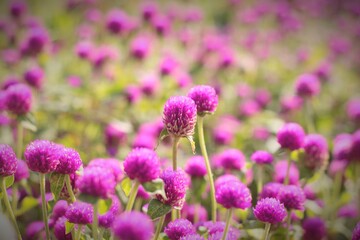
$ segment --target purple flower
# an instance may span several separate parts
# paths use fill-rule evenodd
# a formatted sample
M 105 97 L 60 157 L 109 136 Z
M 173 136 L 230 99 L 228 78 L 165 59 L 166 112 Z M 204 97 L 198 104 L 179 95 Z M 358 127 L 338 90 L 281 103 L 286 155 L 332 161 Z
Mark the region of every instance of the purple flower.
M 167 199 L 165 199 L 159 194 L 155 195 L 157 199 L 165 204 L 171 205 L 174 208 L 178 209 L 182 209 L 183 205 L 184 205 L 186 192 L 187 189 L 189 184 L 189 180 L 187 176 L 184 172 L 183 170 L 179 170 L 175 171 L 171 170 L 166 170 L 161 174 L 160 178 L 164 181 L 164 186 L 165 194 Z
M 112 230 L 114 234 L 118 239 L 125 240 L 151 240 L 154 230 L 153 222 L 151 220 L 148 215 L 135 211 L 127 212 L 120 215 L 116 218 L 112 226 Z M 141 228 L 139 224 L 139 223 L 141 223 Z
M 178 96 L 169 98 L 164 107 L 163 116 L 163 122 L 169 134 L 178 137 L 185 137 L 193 135 L 195 127 L 196 121 L 197 110 L 196 109 L 196 105 L 192 99 L 188 97 L 182 96 Z
M 160 162 L 159 158 L 156 153 L 152 150 L 144 148 L 135 148 L 129 153 L 125 159 L 124 164 L 124 172 L 128 175 L 130 179 L 134 180 L 135 179 L 142 183 L 148 182 L 153 180 L 159 177 L 160 169 Z
M 130 50 L 133 57 L 140 60 L 144 59 L 148 54 L 150 50 L 151 46 L 151 40 L 144 36 L 137 36 L 131 43 Z
M 90 42 L 83 41 L 76 44 L 75 48 L 75 52 L 77 55 L 79 57 L 83 59 L 89 59 L 90 61 L 90 57 L 92 53 L 95 49 L 92 43 Z
M 207 221 L 209 222 L 204 222 L 203 226 L 208 229 L 209 239 L 218 240 L 220 240 L 223 234 L 223 232 L 225 228 L 225 222 L 217 222 Z M 240 236 L 240 232 L 238 229 L 231 227 L 230 227 L 228 232 L 227 239 L 228 240 L 235 240 L 239 238 Z
M 171 21 L 167 16 L 161 15 L 156 15 L 152 20 L 151 22 L 154 28 L 158 35 L 163 36 L 164 36 L 170 31 L 171 25 Z
M 48 40 L 48 35 L 44 28 L 40 27 L 33 27 L 35 28 L 30 28 L 30 31 L 28 32 L 26 37 L 24 41 L 20 46 L 22 55 L 27 56 L 35 56 L 42 52 L 44 50 L 45 46 L 49 39 Z
M 203 177 L 205 176 L 207 172 L 204 158 L 201 156 L 194 156 L 190 158 L 189 158 L 185 167 L 185 172 L 191 176 L 192 177 Z
M 222 152 L 222 153 L 215 155 L 215 165 L 216 165 L 225 169 L 226 170 L 241 170 L 245 165 L 245 160 L 246 160 L 244 155 L 240 150 L 236 149 L 227 149 Z
M 185 219 L 177 219 L 174 221 L 169 223 L 165 229 L 164 231 L 169 238 L 171 240 L 180 240 L 181 237 L 191 234 L 195 234 L 196 232 L 195 228 L 190 221 L 189 221 Z
M 226 240 L 238 240 L 240 236 L 240 233 L 236 231 L 230 231 L 227 233 Z M 223 232 L 222 230 L 221 232 L 217 232 L 213 234 L 209 235 L 208 240 L 222 240 Z
M 10 86 L 6 91 L 5 105 L 7 110 L 16 115 L 24 115 L 30 111 L 32 106 L 32 93 L 29 87 L 24 84 L 17 84 Z
M 153 149 L 155 148 L 157 143 L 157 139 L 153 136 L 146 133 L 144 133 L 138 132 L 138 134 L 136 136 L 132 145 L 133 148 L 142 148 Z
M 18 1 L 11 1 L 10 7 L 9 12 L 10 10 L 10 15 L 14 18 L 21 18 L 25 14 L 27 10 L 27 6 L 25 2 L 17 0 Z
M 222 184 L 218 184 L 216 188 L 216 201 L 220 204 L 224 206 L 226 208 L 238 208 L 245 209 L 250 207 L 252 199 L 250 191 L 244 184 L 239 181 L 227 181 Z
M 13 150 L 9 145 L 4 144 L 0 144 L 0 177 L 4 177 L 12 175 L 16 172 L 18 165 L 16 155 Z
M 29 175 L 29 170 L 27 165 L 25 161 L 18 159 L 17 160 L 17 168 L 15 173 L 14 176 L 15 179 L 14 180 L 15 182 L 19 182 L 24 179 L 26 179 L 28 178 L 30 174 Z
M 239 181 L 238 177 L 235 176 L 230 174 L 226 174 L 224 175 L 223 175 L 216 179 L 215 184 L 215 188 L 217 188 L 221 185 L 225 183 L 235 181 Z
M 274 175 L 274 179 L 275 181 L 280 183 L 284 183 L 287 173 L 288 164 L 289 164 L 287 160 L 281 160 L 276 163 L 275 168 Z M 289 184 L 294 185 L 295 185 L 299 182 L 300 174 L 298 169 L 295 163 L 291 163 L 290 165 L 289 176 Z
M 303 97 L 311 97 L 318 94 L 320 91 L 320 86 L 321 88 L 320 82 L 316 75 L 310 74 L 305 74 L 301 75 L 297 78 L 295 86 L 297 95 Z
M 123 174 L 121 163 L 118 159 L 108 158 L 109 159 L 97 158 L 99 159 L 94 159 L 90 161 L 87 167 L 100 167 L 110 171 L 113 173 L 115 181 L 118 183 L 122 180 Z
M 316 168 L 321 167 L 328 158 L 328 147 L 326 139 L 321 135 L 317 134 L 310 134 L 305 137 L 304 145 L 305 155 L 305 166 L 312 169 Z
M 168 75 L 172 74 L 178 66 L 178 63 L 176 59 L 171 56 L 165 56 L 160 63 L 160 67 L 159 65 L 161 75 L 165 76 Z
M 67 210 L 69 206 L 67 202 L 68 201 L 62 200 L 58 200 L 60 201 L 57 201 L 53 208 L 53 210 L 49 220 L 49 226 L 52 227 L 56 222 L 59 218 L 65 216 Z
M 206 221 L 208 216 L 206 208 L 199 204 L 192 204 L 194 205 L 185 204 L 181 212 L 181 215 L 186 219 L 195 224 L 196 218 L 197 215 L 197 220 L 198 222 L 202 222 Z
M 344 133 L 336 136 L 333 142 L 333 158 L 337 160 L 350 160 L 350 151 L 352 144 L 352 135 L 350 134 Z
M 25 155 L 26 162 L 30 170 L 37 172 L 44 173 L 49 173 L 55 170 L 59 163 L 59 146 L 52 142 L 45 140 L 35 140 L 29 144 L 26 148 L 24 155 Z
M 354 99 L 350 99 L 347 104 L 347 114 L 349 118 L 350 119 L 356 122 L 360 122 L 360 98 L 352 98 Z
M 45 225 L 43 221 L 35 221 L 31 223 L 26 227 L 25 234 L 26 238 L 24 239 L 31 240 L 41 239 L 42 236 L 40 235 L 43 230 L 45 229 Z
M 109 31 L 114 34 L 117 34 L 122 33 L 128 30 L 129 21 L 128 17 L 124 11 L 117 9 L 113 9 L 107 14 L 106 21 L 106 26 Z
M 287 209 L 304 210 L 304 204 L 306 199 L 305 196 L 304 192 L 300 187 L 293 185 L 284 185 L 280 190 L 278 196 L 278 198 L 284 205 Z
M 139 87 L 134 85 L 128 85 L 124 90 L 124 94 L 126 99 L 129 104 L 133 104 L 139 100 L 141 96 L 141 92 Z
M 349 154 L 350 156 L 350 160 L 355 161 L 356 161 L 360 162 L 360 129 L 353 133 L 352 138 L 352 142 Z
M 297 96 L 289 96 L 291 97 L 286 97 L 282 98 L 280 102 L 281 102 L 281 113 L 288 113 L 292 111 L 294 111 L 300 109 L 303 103 L 303 99 Z
M 58 240 L 72 240 L 72 238 L 71 233 L 65 234 L 66 232 L 65 223 L 67 222 L 67 218 L 64 216 L 65 217 L 60 217 L 56 222 L 54 228 L 54 233 L 57 239 Z
M 79 189 L 81 193 L 90 195 L 102 198 L 108 198 L 114 194 L 116 184 L 114 176 L 111 170 L 101 167 L 85 167 L 83 175 L 79 179 L 77 183 Z
M 148 200 L 150 198 L 150 194 L 147 192 L 146 191 L 142 185 L 140 185 L 138 189 L 137 196 L 137 198 L 141 198 L 145 200 Z
M 142 16 L 142 17 L 144 20 L 145 21 L 150 21 L 155 17 L 158 12 L 158 9 L 156 3 L 152 1 L 146 1 L 143 5 L 141 10 Z
M 189 90 L 188 97 L 189 97 L 194 101 L 197 107 L 197 114 L 201 116 L 202 116 L 208 113 L 214 113 L 217 107 L 218 103 L 218 97 L 213 87 L 205 85 L 201 85 L 193 87 Z
M 353 231 L 352 236 L 352 240 L 359 240 L 360 238 L 360 222 L 358 222 Z
M 119 199 L 115 196 L 113 196 L 111 197 L 112 201 L 110 208 L 107 212 L 101 215 L 100 214 L 98 218 L 99 220 L 99 226 L 105 228 L 109 228 L 111 227 L 116 216 L 120 213 L 121 207 L 121 205 Z
M 328 171 L 330 176 L 334 176 L 338 173 L 340 173 L 344 174 L 345 171 L 349 163 L 348 161 L 344 160 L 334 160 L 330 162 L 329 169 Z
M 63 174 L 69 174 L 74 173 L 81 167 L 82 163 L 79 153 L 75 150 L 71 148 L 67 148 L 63 147 L 64 148 L 59 149 L 59 163 L 54 171 Z
M 258 201 L 255 208 L 253 210 L 255 217 L 259 220 L 263 222 L 274 224 L 279 223 L 283 221 L 287 215 L 287 212 L 283 204 L 279 202 L 279 200 L 275 198 L 263 198 Z
M 190 234 L 188 235 L 183 236 L 179 239 L 182 240 L 204 240 L 204 237 L 200 236 L 202 235 L 196 234 Z
M 317 217 L 312 217 L 314 218 L 309 218 L 305 219 L 303 223 L 302 222 L 302 227 L 304 231 L 303 238 L 305 240 L 320 240 L 324 239 L 325 236 L 326 238 L 326 227 L 325 223 L 322 219 Z
M 266 89 L 259 89 L 255 92 L 255 96 L 254 97 L 256 102 L 263 108 L 267 106 L 270 103 L 271 99 L 271 93 Z
M 127 134 L 121 125 L 116 123 L 111 123 L 106 126 L 106 127 L 104 135 L 105 135 L 105 144 L 108 154 L 113 157 L 117 154 L 119 146 L 125 143 L 126 142 Z
M 254 152 L 251 156 L 251 160 L 256 163 L 259 164 L 271 164 L 273 160 L 273 156 L 268 152 L 266 151 L 262 151 L 261 150 Z
M 351 203 L 343 206 L 339 209 L 337 215 L 338 217 L 347 219 L 352 218 L 357 218 L 359 216 L 359 212 L 358 208 L 355 203 Z
M 141 84 L 141 90 L 143 94 L 150 97 L 155 95 L 160 86 L 160 83 L 158 77 L 154 75 L 150 74 L 145 76 L 140 80 Z
M 39 67 L 38 66 L 34 66 L 26 71 L 24 74 L 24 78 L 25 80 L 29 85 L 34 87 L 40 90 L 43 84 L 44 74 L 43 70 Z
M 70 223 L 81 224 L 85 225 L 86 224 L 92 223 L 93 217 L 93 207 L 91 204 L 83 202 L 75 202 L 69 206 L 65 214 L 66 217 Z
M 261 193 L 260 196 L 261 199 L 266 198 L 277 198 L 279 192 L 283 185 L 279 183 L 274 182 L 270 182 L 270 183 L 265 184 Z
M 240 114 L 245 117 L 249 117 L 253 116 L 261 111 L 260 105 L 254 100 L 253 100 L 249 99 L 251 100 L 246 100 L 240 104 L 239 109 Z
M 287 123 L 278 131 L 277 136 L 277 140 L 283 149 L 284 148 L 292 150 L 296 150 L 302 147 L 303 145 L 304 140 L 305 136 L 305 133 L 303 129 L 299 124 L 295 123 Z

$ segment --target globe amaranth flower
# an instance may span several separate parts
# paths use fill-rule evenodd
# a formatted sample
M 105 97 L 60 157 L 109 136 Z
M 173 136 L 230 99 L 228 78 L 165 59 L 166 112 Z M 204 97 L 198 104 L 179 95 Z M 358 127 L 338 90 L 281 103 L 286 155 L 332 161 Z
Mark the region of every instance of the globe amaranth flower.
M 240 236 L 241 235 L 237 232 L 233 231 L 228 231 L 226 238 L 226 240 L 238 240 Z M 222 240 L 223 235 L 223 231 L 219 232 L 217 232 L 213 234 L 209 235 L 208 240 Z
M 44 173 L 49 173 L 55 170 L 60 162 L 59 159 L 60 155 L 59 154 L 59 149 L 60 149 L 59 145 L 47 140 L 35 140 L 29 144 L 26 148 L 24 155 L 25 155 L 26 162 L 30 170 L 37 172 Z
M 120 124 L 116 123 L 110 123 L 106 126 L 104 134 L 105 142 L 106 149 L 108 154 L 113 157 L 117 154 L 119 146 L 125 144 L 127 138 L 127 134 L 124 128 Z
M 200 236 L 202 235 L 196 234 L 188 234 L 190 235 L 183 236 L 179 239 L 182 240 L 205 240 L 204 237 Z
M 122 240 L 149 240 L 153 237 L 154 229 L 153 223 L 148 215 L 135 211 L 131 212 L 126 212 L 118 216 L 115 220 L 112 226 L 112 231 L 115 237 Z M 139 225 L 141 222 L 141 226 Z
M 353 133 L 352 136 L 352 142 L 351 147 L 349 153 L 349 157 L 351 161 L 355 161 L 360 162 L 360 129 Z
M 10 14 L 12 17 L 17 19 L 22 17 L 27 11 L 27 6 L 25 1 L 21 1 L 17 0 L 18 1 L 11 1 L 10 3 L 9 10 Z
M 74 173 L 81 167 L 82 163 L 79 153 L 75 150 L 71 148 L 62 147 L 58 149 L 59 155 L 59 163 L 56 167 L 55 172 L 63 174 L 69 174 Z
M 190 158 L 189 158 L 186 164 L 185 168 L 185 172 L 191 176 L 192 177 L 203 177 L 205 176 L 207 172 L 204 158 L 201 156 L 194 156 Z
M 347 114 L 349 118 L 350 119 L 356 122 L 359 122 L 360 120 L 360 98 L 352 98 L 354 99 L 350 99 L 347 104 Z
M 279 200 L 275 198 L 263 198 L 258 201 L 254 209 L 253 210 L 255 217 L 259 220 L 267 223 L 274 224 L 282 222 L 285 218 L 287 216 L 287 212 L 283 204 L 279 202 Z
M 205 222 L 201 225 L 208 229 L 209 239 L 218 240 L 220 240 L 223 234 L 223 232 L 225 228 L 226 223 L 221 221 L 216 222 L 208 221 L 206 222 Z M 227 236 L 227 240 L 234 240 L 239 239 L 240 235 L 240 231 L 237 229 L 233 227 L 229 227 L 228 235 Z
M 321 88 L 320 82 L 316 75 L 310 74 L 301 74 L 296 80 L 295 86 L 296 92 L 297 95 L 303 97 L 311 97 L 317 95 L 320 91 L 320 86 Z
M 271 93 L 266 89 L 258 89 L 257 91 L 256 89 L 255 95 L 254 97 L 256 102 L 260 105 L 261 108 L 265 108 L 271 101 Z
M 245 209 L 250 207 L 252 199 L 250 191 L 244 184 L 239 181 L 229 181 L 222 184 L 219 184 L 216 188 L 215 193 L 216 201 L 220 204 L 224 206 L 226 208 L 238 208 Z
M 245 165 L 245 163 L 246 159 L 244 155 L 240 150 L 236 149 L 228 149 L 214 156 L 214 165 L 224 168 L 226 170 L 241 170 Z
M 163 122 L 169 134 L 175 137 L 184 137 L 193 136 L 194 132 L 197 116 L 196 104 L 194 102 L 191 98 L 183 96 L 176 96 L 168 99 L 164 107 L 163 116 Z
M 190 205 L 188 204 L 184 204 L 184 206 L 181 212 L 181 215 L 186 219 L 193 223 L 197 220 L 198 222 L 202 222 L 206 221 L 208 216 L 206 208 L 199 204 L 194 204 Z
M 349 219 L 352 218 L 357 218 L 359 216 L 359 212 L 358 207 L 353 203 L 349 203 L 351 204 L 342 205 L 344 206 L 340 207 L 337 213 L 337 217 Z
M 125 159 L 124 164 L 124 170 L 131 180 L 137 179 L 141 183 L 149 182 L 159 177 L 160 169 L 160 162 L 159 158 L 156 153 L 152 150 L 145 148 L 135 148 L 129 153 Z
M 105 168 L 101 167 L 86 167 L 82 175 L 77 182 L 78 187 L 81 193 L 90 195 L 106 199 L 113 195 L 115 191 L 116 182 L 113 173 L 109 170 Z
M 49 220 L 49 227 L 52 228 L 55 224 L 57 220 L 61 217 L 65 216 L 67 210 L 69 206 L 69 205 L 66 200 L 58 200 L 54 206 L 52 212 L 52 213 Z
M 218 97 L 214 88 L 210 86 L 204 85 L 200 85 L 194 87 L 189 90 L 188 97 L 189 97 L 194 101 L 197 107 L 197 114 L 201 116 L 202 116 L 208 113 L 214 113 L 217 107 L 218 103 Z
M 145 36 L 138 36 L 131 42 L 130 51 L 132 56 L 137 59 L 140 60 L 144 59 L 148 54 L 150 50 L 151 46 L 151 42 L 150 39 Z
M 352 135 L 347 133 L 343 133 L 338 135 L 337 135 L 333 141 L 333 149 L 332 153 L 333 155 L 333 159 L 340 160 L 350 160 L 350 152 L 352 144 Z
M 302 147 L 304 142 L 305 134 L 304 130 L 303 129 L 299 124 L 295 123 L 287 123 L 278 131 L 277 136 L 277 140 L 281 147 L 287 149 L 292 150 L 296 150 Z
M 282 184 L 275 182 L 269 182 L 263 186 L 263 189 L 260 195 L 260 199 L 267 198 L 277 198 L 278 196 L 278 194 L 283 185 L 284 184 Z
M 254 152 L 251 156 L 251 160 L 256 163 L 259 164 L 271 164 L 273 160 L 273 158 L 272 154 L 266 151 L 259 150 L 259 151 Z
M 14 175 L 14 180 L 15 182 L 19 182 L 24 179 L 26 179 L 28 178 L 30 174 L 29 175 L 29 170 L 27 165 L 25 161 L 18 159 L 17 160 L 17 167 L 16 171 Z
M 274 168 L 275 168 L 274 175 L 274 180 L 279 183 L 284 183 L 287 173 L 288 164 L 289 164 L 287 160 L 282 160 L 277 162 Z M 294 185 L 295 185 L 299 182 L 300 174 L 298 169 L 295 163 L 290 163 L 289 176 L 289 184 Z
M 305 137 L 304 146 L 305 154 L 305 158 L 304 161 L 305 166 L 312 169 L 317 168 L 318 168 L 324 165 L 328 158 L 328 147 L 326 139 L 321 135 L 317 134 L 310 134 Z
M 169 169 L 163 172 L 160 176 L 160 177 L 164 182 L 164 187 L 166 198 L 166 200 L 162 195 L 158 194 L 156 196 L 157 199 L 165 204 L 171 205 L 174 208 L 178 209 L 182 209 L 183 205 L 184 205 L 186 192 L 187 189 L 189 184 L 189 180 L 187 176 L 183 170 L 178 170 L 174 171 Z
M 128 30 L 129 21 L 128 17 L 124 11 L 117 9 L 113 9 L 107 14 L 106 21 L 106 27 L 111 33 L 116 34 L 122 33 Z
M 34 66 L 26 71 L 24 74 L 24 78 L 25 80 L 29 85 L 38 89 L 42 89 L 41 88 L 43 84 L 44 76 L 44 72 L 40 67 L 36 66 Z
M 224 174 L 226 175 L 221 175 L 220 177 L 216 179 L 215 184 L 215 188 L 217 188 L 221 185 L 227 182 L 236 181 L 240 181 L 239 178 L 234 175 L 230 174 Z
M 45 225 L 43 221 L 35 221 L 33 222 L 32 222 L 26 227 L 25 234 L 27 240 L 29 240 L 44 239 L 41 237 L 45 237 L 46 236 L 41 236 L 41 233 L 45 233 L 42 231 L 45 229 Z
M 66 233 L 65 223 L 68 221 L 66 217 L 64 216 L 62 217 L 60 217 L 56 222 L 54 226 L 54 233 L 57 240 L 72 240 L 71 232 L 67 234 Z
M 90 203 L 80 202 L 77 201 L 70 205 L 67 210 L 65 214 L 66 217 L 70 223 L 79 224 L 83 224 L 83 225 L 87 224 L 92 223 L 93 217 L 93 207 Z
M 360 240 L 360 222 L 358 222 L 355 227 L 352 234 L 352 240 Z
M 196 233 L 196 229 L 195 228 L 189 220 L 185 219 L 177 219 L 174 221 L 170 222 L 167 226 L 164 231 L 169 238 L 171 240 L 180 240 L 180 238 L 190 234 L 194 234 Z
M 18 165 L 16 155 L 13 150 L 9 145 L 4 144 L 0 144 L 0 177 L 4 177 L 12 175 L 16 172 Z
M 150 198 L 150 194 L 146 191 L 142 185 L 140 185 L 138 189 L 137 196 L 137 198 L 142 198 L 140 199 L 148 200 Z
M 158 12 L 158 7 L 155 1 L 145 1 L 141 8 L 141 14 L 144 21 L 150 21 L 155 17 Z
M 287 210 L 288 209 L 300 210 L 304 210 L 304 204 L 306 199 L 305 196 L 304 192 L 300 187 L 293 185 L 284 185 L 280 190 L 278 196 L 279 201 L 284 204 Z
M 314 218 L 306 218 L 302 224 L 302 227 L 304 231 L 303 238 L 305 240 L 321 240 L 325 238 L 326 236 L 326 227 L 325 223 L 322 219 L 317 217 L 312 217 Z
M 117 196 L 116 197 L 115 195 L 111 197 L 112 201 L 111 205 L 108 211 L 105 213 L 101 215 L 100 214 L 98 218 L 99 222 L 99 226 L 105 228 L 109 228 L 111 227 L 116 216 L 120 213 L 121 209 L 121 204 Z
M 28 113 L 31 109 L 32 105 L 32 93 L 30 88 L 24 84 L 17 84 L 10 86 L 6 91 L 5 105 L 7 110 L 12 113 L 16 115 L 24 115 Z
M 115 180 L 118 183 L 122 180 L 123 174 L 121 163 L 118 159 L 110 158 L 98 158 L 90 161 L 87 167 L 99 167 L 104 168 L 112 172 Z

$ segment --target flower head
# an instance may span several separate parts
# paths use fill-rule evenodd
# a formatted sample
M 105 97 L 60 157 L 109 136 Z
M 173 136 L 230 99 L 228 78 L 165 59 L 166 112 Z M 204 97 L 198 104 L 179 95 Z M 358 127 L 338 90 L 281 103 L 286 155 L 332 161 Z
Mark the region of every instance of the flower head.
M 279 200 L 275 198 L 263 198 L 258 201 L 255 208 L 253 210 L 255 217 L 259 220 L 263 222 L 274 224 L 282 222 L 285 218 L 287 214 L 287 212 L 283 204 L 279 202 Z
M 274 175 L 274 179 L 275 181 L 280 183 L 284 183 L 287 173 L 288 164 L 289 164 L 287 160 L 281 160 L 276 163 L 275 168 Z M 296 164 L 292 163 L 290 164 L 289 175 L 289 184 L 295 185 L 299 182 L 300 174 Z
M 326 227 L 325 223 L 322 219 L 317 217 L 312 217 L 314 218 L 306 218 L 302 224 L 302 227 L 304 231 L 303 238 L 305 240 L 319 240 L 324 239 L 324 238 L 326 235 Z
M 217 222 L 208 221 L 203 223 L 203 226 L 208 229 L 209 239 L 216 240 L 220 240 L 223 234 L 223 232 L 225 228 L 226 223 L 218 221 L 219 222 Z M 228 232 L 227 239 L 228 240 L 235 240 L 239 238 L 240 236 L 240 231 L 237 229 L 233 227 L 230 227 Z
M 163 122 L 169 134 L 178 137 L 184 137 L 193 136 L 196 122 L 196 114 L 197 116 L 196 106 L 194 102 L 191 98 L 182 96 L 175 96 L 177 97 L 172 97 L 166 102 L 163 113 Z
M 72 240 L 72 238 L 71 233 L 66 234 L 65 222 L 66 223 L 68 221 L 66 217 L 64 216 L 62 217 L 60 217 L 56 222 L 54 228 L 54 233 L 57 239 L 60 240 Z
M 206 221 L 208 216 L 206 208 L 199 204 L 192 204 L 194 205 L 185 204 L 181 212 L 181 215 L 188 220 L 193 223 L 195 223 L 197 216 L 197 221 L 200 222 Z
M 15 182 L 19 182 L 23 179 L 27 179 L 28 178 L 30 174 L 29 175 L 29 170 L 27 165 L 25 161 L 18 159 L 17 160 L 17 168 L 15 173 L 14 176 L 15 179 L 14 180 Z
M 299 124 L 295 123 L 287 123 L 278 131 L 277 136 L 278 143 L 280 144 L 282 148 L 290 149 L 291 150 L 295 150 L 301 148 L 303 145 L 305 134 L 303 129 Z
M 224 206 L 226 208 L 238 208 L 245 209 L 250 207 L 251 205 L 251 201 L 252 199 L 250 191 L 244 184 L 239 181 L 228 181 L 222 184 L 218 184 L 216 190 L 216 201 L 220 204 Z
M 90 161 L 87 167 L 99 167 L 104 168 L 112 172 L 114 176 L 114 178 L 117 183 L 121 181 L 123 176 L 123 172 L 122 170 L 121 163 L 118 159 L 110 158 L 98 158 Z
M 114 9 L 107 14 L 106 21 L 106 26 L 109 31 L 114 34 L 117 34 L 125 32 L 127 29 L 128 31 L 129 24 L 129 20 L 127 15 L 122 10 Z
M 189 158 L 185 167 L 185 172 L 191 176 L 192 177 L 201 177 L 205 176 L 207 172 L 204 158 L 201 156 L 194 156 L 190 158 Z
M 310 168 L 312 169 L 314 168 L 321 167 L 328 158 L 328 147 L 326 139 L 321 135 L 317 134 L 310 134 L 305 137 L 304 145 L 305 155 L 305 165 Z
M 277 198 L 279 192 L 283 185 L 279 183 L 275 182 L 271 182 L 266 184 L 265 184 L 261 193 L 260 196 L 261 199 L 266 198 Z
M 111 197 L 112 201 L 110 208 L 107 212 L 101 215 L 100 214 L 98 218 L 99 220 L 99 226 L 103 227 L 104 228 L 110 228 L 115 218 L 120 212 L 121 208 L 121 204 L 119 200 L 116 196 L 113 196 Z
M 112 226 L 112 231 L 117 238 L 123 240 L 151 240 L 154 230 L 153 222 L 151 220 L 148 215 L 135 211 L 131 212 L 127 212 L 120 215 L 116 218 Z M 140 228 L 139 223 L 142 223 Z
M 77 201 L 70 205 L 67 210 L 65 214 L 66 217 L 70 223 L 81 224 L 87 224 L 92 223 L 93 215 L 93 207 L 91 204 L 83 202 L 79 202 Z
M 360 98 L 356 98 L 349 100 L 349 102 L 347 104 L 347 114 L 350 119 L 356 122 L 360 122 Z
M 225 169 L 226 170 L 241 170 L 245 165 L 245 160 L 246 160 L 244 155 L 240 150 L 236 149 L 227 149 L 222 152 L 222 153 L 215 155 L 215 165 L 219 166 Z
M 113 157 L 117 154 L 119 146 L 125 143 L 126 142 L 127 134 L 121 125 L 116 123 L 111 123 L 106 126 L 106 127 L 104 135 L 105 135 L 105 143 L 106 149 L 109 155 Z
M 82 163 L 79 153 L 75 150 L 71 148 L 67 148 L 63 147 L 64 148 L 59 149 L 59 163 L 54 171 L 63 174 L 69 174 L 74 173 L 81 167 Z
M 69 205 L 66 200 L 60 200 L 58 201 L 57 201 L 53 208 L 52 213 L 50 217 L 49 222 L 50 227 L 52 227 L 56 222 L 59 218 L 65 216 L 67 210 L 69 206 Z
M 239 178 L 233 175 L 229 174 L 224 174 L 226 175 L 223 175 L 216 179 L 215 184 L 215 188 L 217 188 L 221 185 L 227 182 L 238 181 L 239 181 Z
M 273 156 L 268 152 L 266 151 L 262 151 L 261 150 L 254 152 L 251 156 L 251 160 L 258 164 L 271 164 L 273 160 Z
M 42 233 L 40 232 L 45 233 L 41 231 L 43 231 L 45 227 L 45 225 L 43 221 L 35 221 L 31 223 L 26 227 L 25 233 L 26 239 L 32 240 L 34 239 L 38 239 L 42 237 L 40 234 Z
M 194 101 L 197 107 L 197 114 L 201 116 L 206 114 L 207 113 L 214 113 L 217 107 L 218 103 L 218 97 L 214 88 L 210 86 L 204 85 L 200 85 L 194 87 L 189 90 L 188 97 L 189 97 Z
M 31 86 L 35 87 L 35 88 L 39 89 L 42 87 L 44 78 L 44 72 L 40 67 L 36 66 L 34 66 L 26 71 L 24 74 L 24 78 L 27 83 Z
M 32 106 L 32 93 L 30 89 L 27 85 L 23 84 L 16 84 L 11 86 L 6 90 L 6 92 L 5 105 L 7 110 L 16 115 L 24 115 L 30 111 Z
M 310 74 L 305 74 L 301 75 L 297 78 L 295 86 L 297 95 L 303 97 L 310 97 L 316 95 L 320 92 L 320 86 L 321 88 L 320 82 L 316 75 Z
M 352 240 L 359 240 L 360 238 L 360 222 L 358 222 L 353 231 L 352 236 Z
M 304 204 L 306 199 L 305 196 L 304 192 L 300 187 L 293 185 L 284 185 L 280 190 L 279 195 L 278 193 L 278 198 L 284 205 L 287 209 L 304 210 Z
M 16 155 L 13 150 L 9 145 L 4 144 L 0 144 L 0 177 L 3 177 L 12 175 L 16 172 L 18 165 Z
M 195 234 L 196 232 L 195 228 L 189 220 L 185 219 L 177 219 L 174 221 L 169 223 L 167 227 L 165 228 L 164 232 L 166 233 L 170 240 L 180 240 L 180 238 L 190 234 Z
M 135 148 L 129 153 L 125 159 L 124 164 L 124 170 L 131 180 L 136 179 L 141 183 L 148 182 L 158 178 L 160 171 L 160 162 L 159 158 L 156 153 L 152 150 L 145 148 Z

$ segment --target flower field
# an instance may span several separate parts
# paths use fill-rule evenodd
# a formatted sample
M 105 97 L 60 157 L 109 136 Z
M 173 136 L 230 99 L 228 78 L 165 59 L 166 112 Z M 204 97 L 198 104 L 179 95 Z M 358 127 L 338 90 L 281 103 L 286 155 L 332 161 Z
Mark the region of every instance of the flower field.
M 278 240 L 360 240 L 360 2 L 353 0 L 278 1 L 274 0 L 177 1 L 73 0 L 61 1 L 11 0 L 0 3 L 0 239 L 118 240 Z

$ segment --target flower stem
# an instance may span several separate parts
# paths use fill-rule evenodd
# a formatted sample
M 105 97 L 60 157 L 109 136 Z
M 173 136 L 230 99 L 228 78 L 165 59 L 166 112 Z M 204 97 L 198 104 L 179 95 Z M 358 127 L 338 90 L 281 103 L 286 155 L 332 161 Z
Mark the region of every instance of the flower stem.
M 132 187 L 129 197 L 128 202 L 126 207 L 126 211 L 128 212 L 132 210 L 136 197 L 140 183 L 139 181 L 135 180 L 134 185 Z
M 67 188 L 72 204 L 73 203 L 76 201 L 76 198 L 73 192 L 70 178 L 70 175 L 66 174 L 65 179 L 66 188 Z
M 153 240 L 157 240 L 158 238 L 164 223 L 165 219 L 165 216 L 167 215 L 162 215 L 164 216 L 160 217 L 157 227 L 155 235 L 153 239 Z
M 46 235 L 46 239 L 49 240 L 50 240 L 50 234 L 48 222 L 47 209 L 47 205 L 45 195 L 45 175 L 44 173 L 40 173 L 40 188 L 42 203 L 42 210 L 43 220 L 45 225 Z
M 291 211 L 289 208 L 288 212 L 287 221 L 287 227 L 288 229 L 286 233 L 286 240 L 289 240 L 290 239 L 290 235 L 291 219 Z
M 76 240 L 80 240 L 82 231 L 82 225 L 80 224 L 78 224 L 78 229 L 76 230 L 75 239 Z
M 258 176 L 257 183 L 257 189 L 258 197 L 260 193 L 261 193 L 263 185 L 263 166 L 259 164 L 257 166 L 257 172 Z
M 23 128 L 20 120 L 17 125 L 17 137 L 16 142 L 17 158 L 20 159 L 22 158 L 22 152 L 23 136 Z
M 16 231 L 18 239 L 21 240 L 22 238 L 17 224 L 16 219 L 11 207 L 7 193 L 6 188 L 6 182 L 4 177 L 0 177 L 1 185 L 1 189 L 3 193 L 3 198 L 5 205 L 6 210 L 12 221 Z
M 215 196 L 215 189 L 212 171 L 206 148 L 204 135 L 203 122 L 204 117 L 198 117 L 198 129 L 199 141 L 202 154 L 205 160 L 205 161 L 207 172 L 208 179 L 210 187 L 211 203 L 211 217 L 213 222 L 217 221 L 216 220 L 216 210 L 217 206 Z
M 176 171 L 177 169 L 177 150 L 179 143 L 180 138 L 176 137 L 174 137 L 173 140 L 172 152 L 172 156 L 173 170 Z
M 95 240 L 99 240 L 98 229 L 98 202 L 96 202 L 93 207 L 94 208 L 93 211 L 93 216 L 92 231 L 93 239 Z
M 286 174 L 284 182 L 284 185 L 288 185 L 290 181 L 290 176 L 288 175 L 290 175 L 291 159 L 291 152 L 287 152 L 289 153 L 288 156 L 287 165 Z
M 227 209 L 226 216 L 226 223 L 222 238 L 222 240 L 226 240 L 227 234 L 230 226 L 230 222 L 232 217 L 232 208 L 228 208 L 230 209 Z
M 16 212 L 17 208 L 18 198 L 18 187 L 17 183 L 14 183 L 12 187 L 12 200 L 11 204 L 12 206 L 13 212 Z
M 266 223 L 265 226 L 264 236 L 263 240 L 268 240 L 269 236 L 270 228 L 271 228 L 271 224 L 270 223 Z

